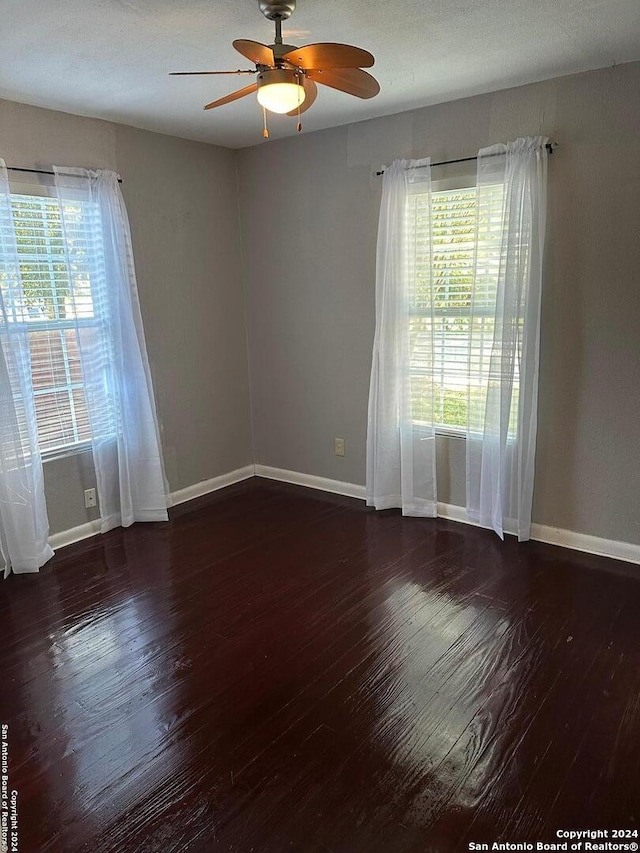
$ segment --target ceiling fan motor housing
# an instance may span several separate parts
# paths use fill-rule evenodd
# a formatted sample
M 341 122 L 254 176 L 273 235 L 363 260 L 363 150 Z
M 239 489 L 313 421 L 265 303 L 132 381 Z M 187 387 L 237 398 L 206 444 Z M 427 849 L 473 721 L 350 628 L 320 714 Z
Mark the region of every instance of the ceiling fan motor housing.
M 259 0 L 259 7 L 261 12 L 267 19 L 275 21 L 281 21 L 286 20 L 291 16 L 295 9 L 296 4 L 296 0 Z
M 301 86 L 303 85 L 303 74 L 298 68 L 275 68 L 266 70 L 259 72 L 256 79 L 258 88 L 267 85 L 272 85 L 278 83 L 284 83 L 295 84 Z

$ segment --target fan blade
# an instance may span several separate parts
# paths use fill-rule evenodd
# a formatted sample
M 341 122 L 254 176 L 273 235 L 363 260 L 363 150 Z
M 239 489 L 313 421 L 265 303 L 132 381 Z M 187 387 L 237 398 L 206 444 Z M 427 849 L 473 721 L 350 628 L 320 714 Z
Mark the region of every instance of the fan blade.
M 233 71 L 211 71 L 189 72 L 170 72 L 168 76 L 184 76 L 207 75 L 230 75 L 253 74 L 257 73 L 256 70 L 241 70 L 240 69 Z
M 375 78 L 363 70 L 348 68 L 344 69 L 323 70 L 313 69 L 306 71 L 307 77 L 317 82 L 361 98 L 366 99 L 373 97 L 380 91 L 380 87 Z
M 297 108 L 287 113 L 290 116 L 295 116 L 303 113 L 310 108 L 316 99 L 317 95 L 317 86 L 313 81 L 305 77 L 303 79 L 303 86 L 305 93 L 305 99 L 298 111 Z
M 373 55 L 367 51 L 353 46 L 336 43 L 319 43 L 304 46 L 291 51 L 283 56 L 285 60 L 304 69 L 316 69 L 353 68 L 372 67 L 375 61 Z
M 274 64 L 274 57 L 273 52 L 270 47 L 251 40 L 238 39 L 233 41 L 233 47 L 244 56 L 256 64 L 270 66 Z
M 217 100 L 206 105 L 203 109 L 208 110 L 231 102 L 257 91 L 257 84 L 254 83 L 246 87 Z

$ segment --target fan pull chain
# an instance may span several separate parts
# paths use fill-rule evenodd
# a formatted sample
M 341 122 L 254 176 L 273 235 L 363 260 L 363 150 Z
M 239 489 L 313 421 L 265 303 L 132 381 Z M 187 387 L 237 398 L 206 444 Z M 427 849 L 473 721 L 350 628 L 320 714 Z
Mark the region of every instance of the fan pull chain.
M 297 132 L 301 132 L 302 130 L 302 125 L 300 115 L 301 115 L 300 110 L 301 103 L 300 101 L 300 97 L 298 97 L 297 112 L 298 121 L 297 124 Z M 300 80 L 299 78 L 298 81 L 299 85 L 301 85 Z
M 263 133 L 262 131 L 263 138 L 268 139 L 269 137 L 269 132 L 267 122 L 267 112 L 265 107 L 263 107 Z

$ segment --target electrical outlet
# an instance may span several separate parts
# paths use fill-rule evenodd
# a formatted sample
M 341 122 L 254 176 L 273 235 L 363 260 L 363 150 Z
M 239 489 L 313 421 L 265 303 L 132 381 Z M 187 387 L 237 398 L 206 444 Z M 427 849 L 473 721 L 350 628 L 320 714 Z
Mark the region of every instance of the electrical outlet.
M 96 488 L 92 488 L 84 491 L 85 501 L 85 507 L 87 508 L 96 507 Z
M 343 457 L 345 456 L 345 440 L 342 438 L 335 438 L 335 455 Z

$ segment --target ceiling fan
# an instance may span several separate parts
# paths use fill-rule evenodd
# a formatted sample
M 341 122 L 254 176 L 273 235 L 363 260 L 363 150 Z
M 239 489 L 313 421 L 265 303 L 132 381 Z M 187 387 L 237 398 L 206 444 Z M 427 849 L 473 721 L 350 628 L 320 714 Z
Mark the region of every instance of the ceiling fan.
M 258 0 L 260 10 L 265 17 L 275 22 L 275 39 L 273 44 L 265 45 L 252 40 L 240 39 L 233 41 L 234 48 L 255 64 L 255 69 L 230 71 L 173 72 L 172 76 L 243 74 L 257 74 L 256 82 L 206 105 L 205 110 L 212 109 L 256 92 L 259 104 L 263 107 L 264 119 L 263 136 L 268 137 L 265 110 L 298 117 L 298 131 L 302 128 L 299 116 L 311 107 L 317 96 L 316 82 L 366 100 L 377 95 L 381 88 L 374 77 L 362 69 L 373 66 L 375 59 L 369 52 L 353 46 L 336 43 L 318 43 L 299 47 L 282 43 L 282 21 L 288 19 L 295 9 L 296 0 Z

